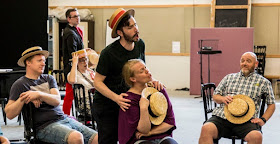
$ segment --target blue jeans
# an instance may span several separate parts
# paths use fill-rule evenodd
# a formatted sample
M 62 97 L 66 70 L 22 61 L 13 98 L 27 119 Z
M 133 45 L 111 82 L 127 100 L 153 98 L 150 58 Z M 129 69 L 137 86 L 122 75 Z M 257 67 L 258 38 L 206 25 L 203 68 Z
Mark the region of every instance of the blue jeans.
M 91 143 L 94 138 L 97 134 L 97 132 L 92 129 L 87 127 L 81 123 L 71 118 L 67 117 L 65 119 L 52 123 L 37 132 L 37 138 L 42 141 L 50 143 L 62 144 L 66 144 L 69 136 L 71 132 L 72 132 L 75 130 L 81 132 L 84 138 L 84 144 Z

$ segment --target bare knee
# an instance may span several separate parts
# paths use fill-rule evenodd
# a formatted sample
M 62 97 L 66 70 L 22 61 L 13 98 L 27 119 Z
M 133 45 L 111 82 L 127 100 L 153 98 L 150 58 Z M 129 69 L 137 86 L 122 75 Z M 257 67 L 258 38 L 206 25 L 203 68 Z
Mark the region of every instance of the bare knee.
M 76 131 L 72 131 L 74 132 L 71 132 L 69 136 L 67 141 L 68 143 L 69 144 L 83 144 L 83 140 L 84 142 L 83 137 L 83 136 L 80 132 Z
M 256 131 L 256 130 L 250 132 L 246 135 L 245 140 L 246 141 L 251 144 L 261 144 L 262 142 L 262 135 L 260 131 Z
M 199 138 L 199 143 L 209 143 L 213 142 L 213 139 L 217 139 L 218 135 L 218 130 L 215 124 L 214 124 L 210 122 L 206 123 L 202 126 L 201 131 L 200 140 Z
M 207 123 L 206 123 L 202 126 L 201 133 L 202 135 L 213 136 L 213 138 L 217 138 L 218 136 L 218 130 L 215 124 L 210 122 Z

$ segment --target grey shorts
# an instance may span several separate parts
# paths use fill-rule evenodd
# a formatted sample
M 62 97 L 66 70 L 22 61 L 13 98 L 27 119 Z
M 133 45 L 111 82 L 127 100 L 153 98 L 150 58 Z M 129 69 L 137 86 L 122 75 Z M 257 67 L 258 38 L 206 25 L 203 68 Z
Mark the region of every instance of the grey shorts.
M 73 119 L 68 117 L 65 118 L 65 119 L 52 123 L 37 132 L 37 138 L 42 141 L 50 143 L 62 144 L 66 144 L 69 136 L 71 132 L 72 132 L 75 130 L 81 132 L 84 138 L 84 144 L 91 143 L 91 142 L 97 134 L 97 132 L 92 129 Z
M 246 135 L 250 132 L 254 130 L 260 131 L 261 133 L 260 126 L 258 124 L 252 123 L 249 121 L 245 123 L 241 124 L 234 124 L 230 122 L 229 121 L 222 118 L 216 116 L 212 116 L 207 122 L 211 122 L 215 124 L 218 130 L 218 139 L 222 138 L 220 137 L 225 137 L 229 138 L 234 135 L 239 137 L 241 138 L 245 138 Z

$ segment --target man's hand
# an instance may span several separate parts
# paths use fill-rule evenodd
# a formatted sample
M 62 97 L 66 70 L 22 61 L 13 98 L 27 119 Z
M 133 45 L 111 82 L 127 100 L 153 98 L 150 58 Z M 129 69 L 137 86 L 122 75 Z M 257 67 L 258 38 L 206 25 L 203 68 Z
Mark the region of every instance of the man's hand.
M 119 105 L 121 109 L 125 112 L 127 108 L 128 109 L 130 106 L 130 104 L 128 104 L 132 101 L 128 99 L 123 98 L 126 96 L 129 96 L 125 93 L 122 93 L 119 95 L 118 96 L 114 101 Z
M 251 123 L 256 123 L 261 126 L 263 126 L 265 124 L 263 120 L 259 118 L 253 118 L 255 119 L 251 119 Z
M 20 98 L 22 98 L 27 105 L 30 101 L 33 101 L 37 99 L 40 99 L 40 93 L 42 92 L 38 91 L 28 91 L 24 92 L 20 94 Z
M 39 108 L 42 102 L 38 99 L 31 101 L 35 106 L 37 108 Z
M 232 102 L 233 98 L 232 96 L 226 96 L 222 98 L 222 102 L 227 105 L 231 102 Z
M 148 83 L 152 85 L 152 87 L 153 87 L 159 91 L 160 91 L 164 88 L 166 88 L 164 84 L 157 80 L 153 80 L 152 83 Z

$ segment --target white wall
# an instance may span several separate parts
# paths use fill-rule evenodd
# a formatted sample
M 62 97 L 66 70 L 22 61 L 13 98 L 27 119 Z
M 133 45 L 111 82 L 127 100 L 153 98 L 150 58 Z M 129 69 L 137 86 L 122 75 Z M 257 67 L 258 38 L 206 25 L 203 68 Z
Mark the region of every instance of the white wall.
M 280 76 L 280 58 L 266 58 L 266 62 L 265 71 L 264 75 L 276 76 Z
M 155 56 L 147 55 L 146 58 L 146 64 L 152 73 L 153 77 L 158 80 L 165 84 L 168 89 L 175 89 L 186 88 L 184 87 L 190 88 L 190 56 Z M 265 75 L 276 76 L 280 76 L 280 58 L 266 58 L 266 60 Z
M 146 58 L 146 64 L 147 66 L 150 70 L 154 78 L 162 82 L 168 88 L 166 89 L 171 89 L 186 88 L 184 87 L 190 88 L 190 57 L 188 56 L 155 56 L 147 55 Z

